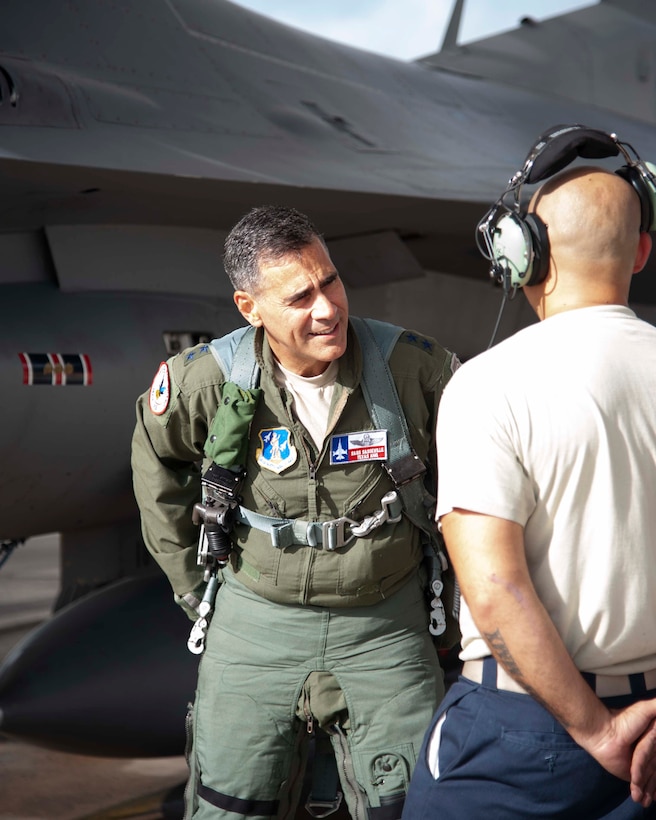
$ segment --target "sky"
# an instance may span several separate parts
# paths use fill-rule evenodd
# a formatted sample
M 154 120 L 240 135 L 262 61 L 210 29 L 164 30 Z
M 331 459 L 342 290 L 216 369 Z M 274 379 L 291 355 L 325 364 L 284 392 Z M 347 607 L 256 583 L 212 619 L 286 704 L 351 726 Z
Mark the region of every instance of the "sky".
M 455 0 L 232 0 L 240 5 L 294 26 L 337 41 L 401 59 L 413 59 L 437 51 L 441 44 Z M 461 23 L 459 43 L 482 38 L 517 26 L 520 19 L 526 16 L 541 20 L 594 4 L 593 0 L 487 0 L 466 0 Z

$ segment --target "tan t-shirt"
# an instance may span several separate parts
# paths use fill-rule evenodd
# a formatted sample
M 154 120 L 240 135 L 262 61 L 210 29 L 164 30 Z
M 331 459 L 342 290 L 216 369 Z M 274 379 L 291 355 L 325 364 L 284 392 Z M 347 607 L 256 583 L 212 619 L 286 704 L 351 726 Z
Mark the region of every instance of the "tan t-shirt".
M 322 447 L 327 428 L 328 416 L 338 369 L 338 362 L 333 360 L 321 375 L 310 377 L 303 377 L 291 372 L 277 363 L 276 380 L 280 386 L 286 388 L 292 395 L 294 399 L 294 411 L 298 420 L 303 424 L 310 434 L 318 449 Z

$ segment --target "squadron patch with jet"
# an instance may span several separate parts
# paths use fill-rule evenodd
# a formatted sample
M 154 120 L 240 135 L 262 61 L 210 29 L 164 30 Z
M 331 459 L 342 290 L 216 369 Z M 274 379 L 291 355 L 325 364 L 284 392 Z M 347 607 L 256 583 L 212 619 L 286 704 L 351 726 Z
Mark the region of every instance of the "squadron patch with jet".
M 154 378 L 150 389 L 149 400 L 149 405 L 152 413 L 158 416 L 164 414 L 168 407 L 170 399 L 170 379 L 168 366 L 166 362 L 162 362 Z
M 298 456 L 297 448 L 291 444 L 291 431 L 284 427 L 264 429 L 259 432 L 259 436 L 262 446 L 256 450 L 256 458 L 259 465 L 278 474 L 295 463 Z
M 335 465 L 365 461 L 383 461 L 388 459 L 387 430 L 371 430 L 354 433 L 331 436 L 330 448 L 330 464 Z
M 93 375 L 91 361 L 87 354 L 33 353 L 22 352 L 18 354 L 22 364 L 24 385 L 83 386 L 90 386 L 93 381 Z

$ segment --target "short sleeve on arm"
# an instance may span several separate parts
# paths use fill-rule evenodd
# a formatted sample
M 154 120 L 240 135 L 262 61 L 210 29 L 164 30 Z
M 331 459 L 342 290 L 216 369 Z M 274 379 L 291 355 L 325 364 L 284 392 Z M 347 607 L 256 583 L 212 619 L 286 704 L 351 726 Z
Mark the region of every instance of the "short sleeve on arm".
M 529 425 L 524 409 L 513 407 L 512 396 L 486 374 L 479 362 L 472 360 L 457 371 L 445 389 L 439 408 L 436 439 L 437 443 L 439 484 L 437 511 L 437 518 L 456 508 L 511 520 L 524 526 L 535 507 L 535 492 L 524 468 L 520 443 L 522 436 L 532 431 L 521 429 Z

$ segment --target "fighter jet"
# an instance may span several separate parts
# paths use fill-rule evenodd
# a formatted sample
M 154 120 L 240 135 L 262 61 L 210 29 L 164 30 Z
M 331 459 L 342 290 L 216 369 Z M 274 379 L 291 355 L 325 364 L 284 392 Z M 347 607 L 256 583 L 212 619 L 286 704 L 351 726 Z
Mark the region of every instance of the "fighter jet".
M 62 585 L 54 617 L 12 652 L 0 670 L 0 732 L 46 745 L 96 754 L 157 755 L 183 749 L 182 715 L 193 690 L 196 659 L 186 649 L 187 620 L 175 609 L 165 579 L 154 572 L 141 542 L 129 466 L 134 399 L 149 386 L 160 362 L 189 344 L 223 334 L 240 323 L 221 264 L 222 241 L 228 228 L 253 205 L 273 203 L 295 206 L 315 220 L 346 283 L 353 312 L 395 322 L 436 336 L 464 359 L 484 349 L 500 301 L 473 240 L 477 221 L 502 191 L 537 136 L 557 123 L 581 123 L 616 134 L 656 160 L 656 9 L 646 0 L 611 0 L 539 23 L 526 17 L 515 31 L 458 47 L 455 20 L 439 52 L 414 62 L 402 62 L 317 38 L 222 0 L 123 0 L 119 3 L 3 0 L 0 51 L 0 372 L 3 406 L 0 430 L 0 537 L 5 549 L 36 533 L 61 532 Z M 636 279 L 632 303 L 645 318 L 656 319 L 656 280 L 649 269 Z M 503 330 L 510 333 L 533 320 L 519 298 L 508 309 Z M 167 634 L 177 639 L 164 642 L 160 616 L 169 607 Z

